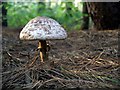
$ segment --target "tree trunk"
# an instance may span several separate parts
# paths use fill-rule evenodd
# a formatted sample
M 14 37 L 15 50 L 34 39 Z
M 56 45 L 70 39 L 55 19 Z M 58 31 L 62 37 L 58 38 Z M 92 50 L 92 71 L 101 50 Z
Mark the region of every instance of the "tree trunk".
M 8 27 L 6 26 L 8 26 L 7 19 L 7 10 L 5 6 L 7 5 L 7 2 L 2 2 L 2 26 Z
M 83 21 L 81 27 L 82 30 L 88 30 L 89 26 L 89 20 L 88 11 L 86 3 L 83 3 L 83 13 L 84 17 L 83 15 Z
M 45 6 L 46 8 L 45 3 L 45 2 L 40 1 L 39 3 L 38 1 L 38 13 L 41 13 L 44 9 L 45 11 Z
M 72 8 L 70 8 L 74 5 L 73 4 L 72 2 L 65 2 L 66 8 L 66 14 L 71 17 L 72 17 L 71 10 L 72 12 Z
M 120 2 L 87 2 L 87 5 L 89 13 L 94 23 L 95 28 L 99 30 L 110 29 L 116 29 L 120 28 Z

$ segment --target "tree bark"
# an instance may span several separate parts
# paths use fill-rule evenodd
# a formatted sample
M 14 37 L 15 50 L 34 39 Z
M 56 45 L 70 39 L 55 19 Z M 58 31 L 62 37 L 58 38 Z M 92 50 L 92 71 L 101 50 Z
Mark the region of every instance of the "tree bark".
M 86 3 L 83 3 L 83 21 L 81 27 L 82 30 L 88 30 L 89 26 L 89 20 L 88 11 Z
M 45 10 L 45 6 L 46 7 L 44 2 L 40 1 L 39 3 L 38 1 L 38 13 L 41 13 L 41 11 Z
M 72 16 L 71 12 L 72 10 L 71 6 L 73 6 L 73 3 L 71 2 L 67 2 L 65 3 L 66 9 L 66 14 L 70 16 L 71 18 Z
M 120 2 L 87 2 L 87 5 L 89 13 L 94 23 L 95 28 L 99 30 L 110 29 L 116 29 L 120 28 Z
M 2 26 L 7 27 L 8 26 L 7 19 L 7 10 L 5 6 L 7 5 L 7 2 L 2 2 Z

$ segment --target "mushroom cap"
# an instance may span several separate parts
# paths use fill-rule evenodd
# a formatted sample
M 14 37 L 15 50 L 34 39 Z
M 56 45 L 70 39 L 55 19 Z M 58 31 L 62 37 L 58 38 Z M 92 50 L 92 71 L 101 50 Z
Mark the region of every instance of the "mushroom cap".
M 39 17 L 34 18 L 27 23 L 25 27 L 24 27 L 20 33 L 20 39 L 23 40 L 45 40 L 60 39 L 65 39 L 67 36 L 67 34 L 63 27 L 56 21 L 53 19 L 47 17 L 43 17 L 37 16 Z

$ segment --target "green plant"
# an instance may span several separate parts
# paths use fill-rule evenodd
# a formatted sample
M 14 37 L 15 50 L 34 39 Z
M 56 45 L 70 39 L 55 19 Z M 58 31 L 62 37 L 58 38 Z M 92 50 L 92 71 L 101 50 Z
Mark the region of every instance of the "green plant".
M 75 7 L 74 3 L 72 2 L 63 2 L 59 3 L 51 2 L 50 1 L 50 6 L 47 6 L 48 4 L 44 2 L 39 3 L 31 2 L 9 2 L 7 6 L 8 12 L 8 16 L 7 16 L 9 27 L 19 27 L 23 26 L 31 19 L 37 16 L 45 16 L 50 17 L 57 20 L 66 30 L 79 30 L 80 28 L 81 23 L 81 19 L 83 15 L 79 8 L 80 7 Z M 83 3 L 79 4 L 79 5 L 83 5 L 81 4 Z

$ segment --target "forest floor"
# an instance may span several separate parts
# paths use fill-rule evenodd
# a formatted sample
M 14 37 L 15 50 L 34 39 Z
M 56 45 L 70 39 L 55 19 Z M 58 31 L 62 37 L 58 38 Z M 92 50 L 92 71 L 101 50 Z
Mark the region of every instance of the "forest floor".
M 18 30 L 14 30 L 4 29 L 3 27 L 2 38 L 2 46 L 3 48 L 2 53 L 3 51 L 2 60 L 2 68 L 3 66 L 2 73 L 3 77 L 2 82 L 4 90 L 7 88 L 12 89 L 21 88 L 25 88 L 46 89 L 56 89 L 65 88 L 63 89 L 70 88 L 120 88 L 120 62 L 118 61 L 120 56 L 118 53 L 118 30 L 94 31 L 96 30 L 86 31 L 69 31 L 68 34 L 68 38 L 64 40 L 57 40 L 47 41 L 49 44 L 51 48 L 49 52 L 48 51 L 49 57 L 48 55 L 49 60 L 44 61 L 44 63 L 40 63 L 39 57 L 36 58 L 37 60 L 35 64 L 30 67 L 28 67 L 32 61 L 32 59 L 36 57 L 34 56 L 35 52 L 35 49 L 37 49 L 38 43 L 38 41 L 22 41 L 19 39 L 19 35 L 20 29 Z

